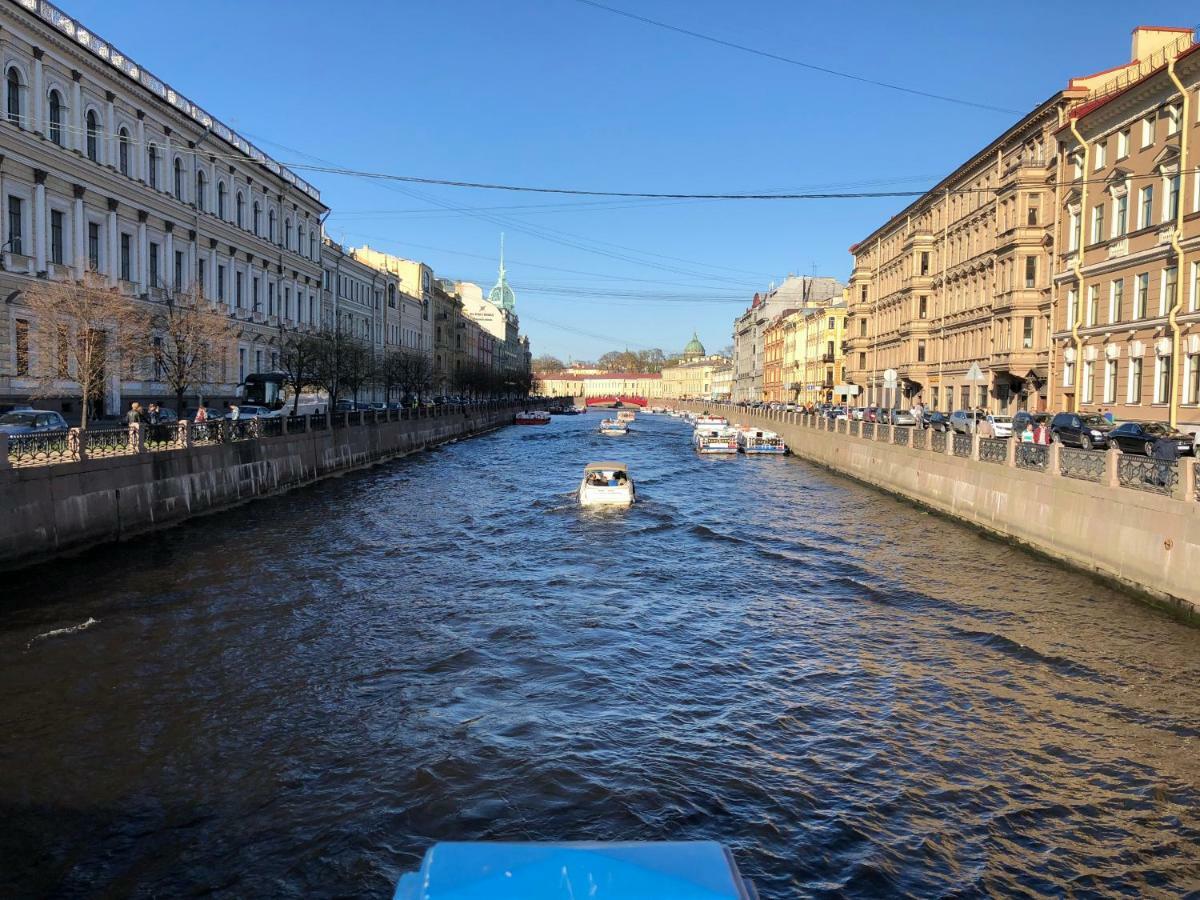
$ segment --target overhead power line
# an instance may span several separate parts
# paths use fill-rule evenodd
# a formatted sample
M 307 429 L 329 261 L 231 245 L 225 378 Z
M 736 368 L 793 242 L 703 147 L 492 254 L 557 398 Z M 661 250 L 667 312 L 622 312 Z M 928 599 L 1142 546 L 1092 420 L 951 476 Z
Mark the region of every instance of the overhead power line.
M 737 43 L 627 11 L 605 5 L 595 0 L 576 0 L 580 3 L 616 15 L 725 47 L 809 70 L 882 88 L 938 101 L 1000 113 L 1020 115 L 1021 111 L 951 96 L 939 94 L 838 70 Z

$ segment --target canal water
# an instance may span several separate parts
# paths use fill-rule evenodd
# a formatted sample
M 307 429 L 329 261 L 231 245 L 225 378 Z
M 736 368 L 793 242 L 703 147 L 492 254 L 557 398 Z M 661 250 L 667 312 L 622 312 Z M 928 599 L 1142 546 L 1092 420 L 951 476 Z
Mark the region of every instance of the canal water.
M 730 845 L 765 897 L 1179 894 L 1200 889 L 1200 634 L 1106 586 L 794 459 L 697 458 L 682 422 L 642 415 L 627 438 L 601 438 L 595 414 L 493 433 L 188 524 L 167 532 L 3 578 L 0 640 L 0 896 L 388 896 L 395 879 L 437 839 L 716 839 Z M 640 503 L 609 515 L 580 511 L 573 495 L 585 461 L 608 456 L 629 462 Z

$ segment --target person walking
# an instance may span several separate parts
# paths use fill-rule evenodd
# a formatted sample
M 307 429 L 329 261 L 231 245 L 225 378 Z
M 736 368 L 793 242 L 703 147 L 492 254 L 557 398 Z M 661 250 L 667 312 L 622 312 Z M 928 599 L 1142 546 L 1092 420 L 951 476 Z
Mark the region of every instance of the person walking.
M 1104 419 L 1111 425 L 1114 421 L 1114 415 L 1111 409 L 1102 409 L 1101 413 Z
M 980 438 L 995 438 L 995 433 L 994 428 L 990 418 L 985 415 L 977 420 L 976 431 Z
M 1026 431 L 1032 431 L 1032 442 L 1043 445 L 1049 445 L 1051 438 L 1048 422 L 1044 420 L 1039 422 L 1034 429 L 1031 422 L 1026 425 Z
M 1031 423 L 1027 423 L 1025 427 L 1021 432 L 1019 437 L 1022 443 L 1040 443 L 1037 439 Z
M 143 418 L 140 403 L 135 401 L 130 404 L 130 408 L 126 416 L 127 424 L 132 425 L 141 423 Z
M 918 400 L 913 406 L 911 410 L 914 420 L 914 427 L 918 429 L 924 429 L 924 408 L 922 403 Z

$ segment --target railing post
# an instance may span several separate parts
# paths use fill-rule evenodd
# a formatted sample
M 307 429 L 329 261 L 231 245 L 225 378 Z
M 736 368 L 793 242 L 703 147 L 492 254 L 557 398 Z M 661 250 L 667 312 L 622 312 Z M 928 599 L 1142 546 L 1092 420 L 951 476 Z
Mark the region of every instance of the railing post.
M 177 421 L 176 426 L 177 431 L 176 438 L 176 442 L 179 447 L 188 448 L 192 447 L 191 430 L 190 423 L 185 419 L 182 418 Z
M 973 461 L 979 461 L 980 437 L 977 433 L 971 433 L 971 442 L 972 442 L 970 458 Z
M 1016 448 L 1018 443 L 1020 443 L 1020 438 L 1014 434 L 1007 442 L 1006 451 L 1006 466 L 1012 468 L 1016 468 Z
M 1111 488 L 1116 488 L 1120 486 L 1119 469 L 1119 462 L 1121 455 L 1121 451 L 1116 446 L 1107 448 L 1105 459 L 1105 476 L 1104 483 Z
M 285 409 L 280 417 L 281 421 L 281 435 L 286 436 L 289 432 L 289 425 L 290 415 Z
M 129 426 L 129 441 L 128 445 L 131 452 L 140 454 L 145 452 L 145 438 L 142 423 L 131 423 Z
M 1178 458 L 1175 463 L 1177 470 L 1177 478 L 1172 496 L 1177 500 L 1192 501 L 1195 496 L 1195 467 L 1194 460 Z
M 954 439 L 956 432 L 951 428 L 947 427 L 944 433 L 946 437 L 945 444 L 945 455 L 954 456 Z
M 1060 453 L 1063 446 L 1059 443 L 1053 441 L 1048 445 L 1047 460 L 1047 471 L 1054 477 L 1061 477 Z
M 8 454 L 8 434 L 0 432 L 0 470 L 8 469 L 12 468 Z
M 307 433 L 312 431 L 312 426 L 313 414 L 311 413 L 305 416 L 305 426 L 304 430 L 306 434 Z

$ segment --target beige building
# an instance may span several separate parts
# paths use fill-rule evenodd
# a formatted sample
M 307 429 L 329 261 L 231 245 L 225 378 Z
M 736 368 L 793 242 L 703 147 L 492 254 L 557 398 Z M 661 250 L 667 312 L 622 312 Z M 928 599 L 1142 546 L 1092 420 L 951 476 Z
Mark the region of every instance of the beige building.
M 695 332 L 677 361 L 673 361 L 664 367 L 661 373 L 662 385 L 660 396 L 674 398 L 716 399 L 717 394 L 714 378 L 716 371 L 729 368 L 729 359 L 718 355 L 708 355 Z
M 930 408 L 952 409 L 975 404 L 1000 411 L 1053 408 L 1056 361 L 1051 351 L 1052 314 L 1060 298 L 1054 262 L 1062 196 L 1058 142 L 1069 111 L 1115 77 L 1127 80 L 1162 56 L 1163 48 L 1180 40 L 1179 30 L 1139 27 L 1134 34 L 1132 62 L 1115 70 L 1077 79 L 1046 100 L 923 196 L 854 246 L 845 349 L 848 381 L 861 388 L 857 403 L 908 405 L 919 397 Z M 896 371 L 896 389 L 885 388 L 884 372 Z
M 0 65 L 4 90 L 3 154 L 0 158 L 0 290 L 7 299 L 0 323 L 0 401 L 26 401 L 38 386 L 31 378 L 30 315 L 22 294 L 37 279 L 81 279 L 88 269 L 151 309 L 173 295 L 196 288 L 238 322 L 238 333 L 205 395 L 211 401 L 232 397 L 247 374 L 274 369 L 280 325 L 306 329 L 320 326 L 321 260 L 320 220 L 326 209 L 317 190 L 87 28 L 42 0 L 39 15 L 14 2 L 0 6 Z M 99 405 L 113 415 L 133 400 L 168 399 L 170 391 L 151 366 L 144 380 L 131 380 L 113 358 Z M 38 404 L 76 415 L 75 385 L 66 377 L 57 395 L 39 398 Z
M 536 392 L 546 396 L 575 398 L 581 402 L 591 398 L 632 397 L 654 400 L 663 397 L 663 379 L 659 373 L 605 373 L 590 375 L 579 375 L 564 371 L 537 376 Z
M 846 299 L 843 299 L 826 307 L 815 307 L 796 311 L 787 316 L 783 324 L 783 365 L 782 372 L 783 392 L 779 399 L 806 404 L 817 404 L 843 400 L 835 394 L 835 388 L 844 381 L 843 349 L 844 329 L 847 311 Z
M 1062 151 L 1058 160 L 1058 179 L 1062 185 L 1054 280 L 1060 297 L 1054 320 L 1055 391 L 1062 407 L 1069 410 L 1112 409 L 1117 419 L 1167 421 L 1194 433 L 1200 431 L 1200 174 L 1197 159 L 1200 53 L 1189 29 L 1135 31 L 1134 64 L 1092 88 L 1057 133 Z

